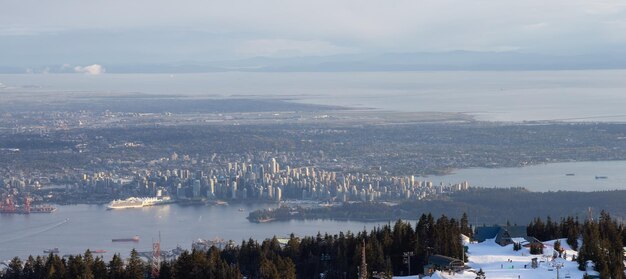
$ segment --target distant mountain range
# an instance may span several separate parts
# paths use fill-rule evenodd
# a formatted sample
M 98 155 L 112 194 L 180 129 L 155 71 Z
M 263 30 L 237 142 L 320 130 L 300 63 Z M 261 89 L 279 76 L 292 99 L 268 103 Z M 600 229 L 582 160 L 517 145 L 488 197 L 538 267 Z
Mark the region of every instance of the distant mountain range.
M 452 52 L 426 53 L 356 54 L 283 58 L 257 57 L 248 59 L 205 62 L 193 62 L 138 64 L 104 64 L 107 73 L 192 73 L 238 71 L 259 72 L 327 72 L 371 71 L 453 71 L 460 70 L 464 71 L 515 70 L 574 70 L 597 69 L 626 69 L 626 53 L 604 53 L 589 55 L 563 56 L 519 53 L 520 52 L 493 52 L 453 51 Z M 17 73 L 34 72 L 65 73 L 74 72 L 73 68 L 66 65 L 46 65 L 33 68 L 7 67 L 0 67 L 0 73 Z

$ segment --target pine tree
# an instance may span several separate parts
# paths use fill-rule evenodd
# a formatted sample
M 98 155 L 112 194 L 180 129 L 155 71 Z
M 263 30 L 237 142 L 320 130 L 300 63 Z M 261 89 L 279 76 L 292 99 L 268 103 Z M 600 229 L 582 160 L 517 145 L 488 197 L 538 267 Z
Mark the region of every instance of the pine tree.
M 83 260 L 82 256 L 78 255 L 79 256 L 71 256 L 68 258 L 67 267 L 67 275 L 71 278 L 80 278 L 89 279 L 93 278 L 91 271 L 89 271 L 84 261 Z
M 299 257 L 300 244 L 300 240 L 293 235 L 295 234 L 292 233 L 289 240 L 286 245 L 284 249 L 285 254 L 289 257 L 294 261 L 298 259 Z
M 58 255 L 52 254 L 50 254 L 47 259 L 47 260 L 45 264 L 45 272 L 44 277 L 46 278 L 50 278 L 57 279 L 66 278 L 66 265 L 65 261 L 61 259 Z
M 188 251 L 184 251 L 179 255 L 178 259 L 174 262 L 173 269 L 174 278 L 192 278 L 192 271 L 193 267 L 191 255 Z
M 108 274 L 107 268 L 105 263 L 102 257 L 97 257 L 94 261 L 92 269 L 92 272 L 94 276 L 94 279 L 106 279 Z
M 159 273 L 159 279 L 169 279 L 173 278 L 172 268 L 170 263 L 166 261 L 163 261 L 160 266 Z
M 534 255 L 538 255 L 543 254 L 543 244 L 539 243 L 534 243 L 530 244 L 530 253 Z
M 139 257 L 139 255 L 135 249 L 132 249 L 130 254 L 130 258 L 128 259 L 128 263 L 125 268 L 124 273 L 126 279 L 140 279 L 144 278 L 145 268 L 145 267 L 142 261 Z
M 37 256 L 35 259 L 34 266 L 34 274 L 32 278 L 37 279 L 43 279 L 45 274 L 45 264 L 44 260 L 41 256 Z
M 556 240 L 554 243 L 553 247 L 555 251 L 556 251 L 559 253 L 559 257 L 560 256 L 562 252 L 561 249 L 561 244 L 560 240 Z
M 462 234 L 469 237 L 471 239 L 473 236 L 473 232 L 470 226 L 469 225 L 469 219 L 466 213 L 463 213 L 463 214 L 460 220 L 460 224 L 461 228 L 460 229 Z
M 34 258 L 31 256 L 29 256 L 27 260 L 24 264 L 24 266 L 22 272 L 24 278 L 35 278 L 35 267 L 36 263 Z
M 279 277 L 285 279 L 296 279 L 296 270 L 295 265 L 291 259 L 289 258 L 277 258 L 276 261 L 276 267 L 279 272 Z
M 20 258 L 18 257 L 14 257 L 10 262 L 6 271 L 4 278 L 9 279 L 21 279 L 22 277 L 23 264 Z
M 108 268 L 109 278 L 113 279 L 122 278 L 123 278 L 124 274 L 124 264 L 119 254 L 114 254 L 114 256 L 113 257 L 109 263 Z
M 93 255 L 89 249 L 87 250 L 86 250 L 83 256 L 83 260 L 85 267 L 85 278 L 94 278 L 94 272 L 93 274 L 94 264 L 94 260 Z
M 277 269 L 275 265 L 270 261 L 266 259 L 262 259 L 261 262 L 259 275 L 261 279 L 281 279 L 280 274 Z

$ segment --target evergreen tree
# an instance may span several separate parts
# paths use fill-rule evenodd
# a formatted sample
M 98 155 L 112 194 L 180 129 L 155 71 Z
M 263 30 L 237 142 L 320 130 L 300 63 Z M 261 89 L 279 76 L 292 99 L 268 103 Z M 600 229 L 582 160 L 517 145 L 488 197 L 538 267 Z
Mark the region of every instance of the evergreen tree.
M 125 268 L 124 273 L 124 278 L 129 279 L 140 279 L 144 278 L 145 268 L 145 267 L 142 261 L 139 257 L 139 255 L 135 249 L 132 249 L 130 254 L 130 258 L 128 259 L 128 263 Z
M 557 251 L 559 254 L 560 257 L 561 253 L 561 242 L 558 240 L 557 239 L 554 243 L 553 247 L 555 251 Z
M 57 255 L 51 253 L 47 258 L 47 260 L 45 264 L 45 268 L 44 277 L 45 278 L 57 279 L 66 278 L 66 262 Z
M 192 273 L 193 267 L 191 255 L 188 251 L 185 251 L 180 254 L 178 258 L 174 263 L 173 268 L 174 278 L 192 278 Z
M 108 270 L 109 278 L 112 279 L 124 278 L 124 264 L 119 254 L 114 254 L 114 255 L 110 262 L 109 261 Z
M 106 265 L 102 257 L 96 257 L 94 261 L 92 269 L 92 272 L 94 276 L 94 279 L 105 279 L 108 277 L 108 273 Z
M 159 279 L 169 279 L 174 278 L 173 276 L 171 264 L 169 262 L 165 261 L 163 261 L 160 266 L 159 273 Z
M 278 258 L 276 262 L 276 267 L 279 273 L 279 278 L 286 279 L 296 279 L 296 270 L 295 265 L 291 259 L 289 258 Z
M 83 256 L 83 258 L 85 269 L 85 273 L 86 277 L 84 278 L 88 278 L 90 279 L 94 278 L 94 272 L 93 274 L 94 264 L 94 259 L 93 255 L 89 249 L 87 250 L 86 250 Z
M 530 244 L 530 253 L 534 255 L 538 255 L 543 254 L 543 244 L 539 243 L 534 243 Z
M 35 278 L 35 267 L 36 263 L 34 258 L 31 256 L 29 256 L 27 260 L 24 264 L 24 266 L 22 272 L 24 278 Z
M 462 234 L 469 237 L 470 239 L 473 238 L 473 233 L 472 229 L 469 225 L 469 219 L 467 213 L 463 213 L 463 214 L 460 220 L 460 229 Z
M 87 278 L 91 279 L 92 277 L 91 271 L 88 270 L 84 261 L 83 260 L 82 256 L 78 255 L 80 256 L 71 256 L 68 258 L 67 265 L 67 276 L 70 278 L 82 278 L 87 279 Z
M 289 240 L 286 245 L 284 249 L 285 255 L 292 259 L 292 261 L 298 260 L 299 256 L 300 248 L 300 240 L 293 235 L 295 234 L 292 233 Z
M 37 256 L 35 259 L 34 266 L 34 273 L 32 278 L 37 279 L 43 279 L 45 274 L 45 264 L 44 260 L 41 256 Z
M 18 257 L 14 257 L 9 263 L 8 268 L 6 271 L 4 278 L 9 279 L 21 279 L 23 278 L 22 273 L 23 268 L 23 264 L 20 258 Z
M 576 250 L 578 249 L 578 239 L 580 234 L 579 225 L 577 219 L 575 222 L 572 217 L 568 217 L 566 221 L 565 220 L 564 230 L 567 244 L 573 249 Z
M 261 279 L 281 279 L 280 274 L 274 263 L 266 259 L 262 259 L 261 262 L 259 275 Z

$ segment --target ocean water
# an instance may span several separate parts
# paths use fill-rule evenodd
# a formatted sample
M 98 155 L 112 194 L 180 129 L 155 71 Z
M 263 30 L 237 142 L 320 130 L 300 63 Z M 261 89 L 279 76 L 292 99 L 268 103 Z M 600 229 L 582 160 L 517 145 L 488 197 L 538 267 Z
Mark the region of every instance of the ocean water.
M 50 214 L 11 215 L 0 214 L 0 262 L 19 256 L 23 259 L 30 255 L 45 255 L 44 249 L 59 248 L 59 255 L 83 253 L 87 249 L 96 250 L 101 249 L 108 250 L 103 256 L 109 259 L 115 252 L 127 257 L 133 248 L 140 252 L 151 251 L 153 242 L 161 235 L 162 249 L 170 250 L 179 246 L 190 251 L 192 242 L 200 238 L 207 239 L 221 238 L 234 241 L 238 244 L 250 238 L 260 240 L 273 237 L 287 237 L 292 233 L 301 236 L 317 235 L 317 232 L 335 234 L 348 231 L 357 232 L 388 222 L 367 223 L 363 222 L 322 220 L 277 222 L 257 224 L 249 222 L 246 218 L 249 212 L 261 208 L 273 207 L 277 205 L 187 206 L 172 204 L 138 209 L 106 210 L 106 206 L 84 205 L 57 206 L 58 210 Z M 111 242 L 115 238 L 129 238 L 135 235 L 140 237 L 140 242 Z
M 626 161 L 599 161 L 595 162 L 572 162 L 543 164 L 523 167 L 507 168 L 475 168 L 458 170 L 449 175 L 421 177 L 419 179 L 431 181 L 436 185 L 469 181 L 471 186 L 489 187 L 523 187 L 535 192 L 558 191 L 586 191 L 626 190 Z M 596 179 L 596 177 L 607 177 Z
M 218 98 L 284 98 L 298 102 L 397 111 L 424 112 L 462 112 L 472 114 L 480 120 L 498 121 L 553 120 L 582 121 L 626 121 L 626 112 L 622 109 L 626 101 L 626 70 L 592 70 L 588 71 L 510 71 L 488 72 L 479 71 L 459 72 L 450 71 L 434 72 L 352 72 L 330 73 L 260 73 L 238 72 L 192 74 L 106 74 L 94 76 L 77 74 L 0 75 L 0 82 L 4 87 L 0 89 L 0 93 L 25 91 L 44 92 L 118 93 L 138 92 L 150 94 L 198 96 Z

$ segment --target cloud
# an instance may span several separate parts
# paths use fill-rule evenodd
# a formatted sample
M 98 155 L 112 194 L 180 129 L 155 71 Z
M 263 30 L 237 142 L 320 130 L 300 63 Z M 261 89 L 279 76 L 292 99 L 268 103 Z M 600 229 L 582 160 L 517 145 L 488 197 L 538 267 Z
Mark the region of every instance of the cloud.
M 626 5 L 623 1 L 607 0 L 597 0 L 595 1 L 585 1 L 581 3 L 581 5 L 584 11 L 589 14 L 600 15 L 610 15 L 623 13 L 626 9 Z
M 0 36 L 35 36 L 43 34 L 48 34 L 63 31 L 63 29 L 57 29 L 46 27 L 41 26 L 37 26 L 33 27 L 24 25 L 2 24 L 0 26 Z
M 523 25 L 522 28 L 524 30 L 529 31 L 533 31 L 538 30 L 545 29 L 549 24 L 545 22 L 538 22 L 540 23 L 535 23 Z
M 98 64 L 94 64 L 92 65 L 87 66 L 81 67 L 83 66 L 78 66 L 74 67 L 74 71 L 77 73 L 81 73 L 93 75 L 98 75 L 103 73 L 106 71 L 104 67 Z
M 345 47 L 341 47 L 325 41 L 313 40 L 307 40 L 273 39 L 260 39 L 256 40 L 250 40 L 243 43 L 240 47 L 236 49 L 236 52 L 244 56 L 260 56 L 277 57 L 300 56 L 331 55 L 338 54 L 351 53 L 355 50 Z
M 4 2 L 0 12 L 0 61 L 28 66 L 66 62 L 81 65 L 95 60 L 110 65 L 118 63 L 144 63 L 190 61 L 208 61 L 257 56 L 273 56 L 277 57 L 349 53 L 430 52 L 453 50 L 516 50 L 551 54 L 596 52 L 612 49 L 621 51 L 626 48 L 626 37 L 621 22 L 626 16 L 626 1 L 622 0 L 496 0 L 394 0 L 344 0 L 291 1 L 277 0 L 183 0 L 179 1 L 157 0 L 119 0 L 97 1 L 65 0 L 49 1 L 21 0 Z

